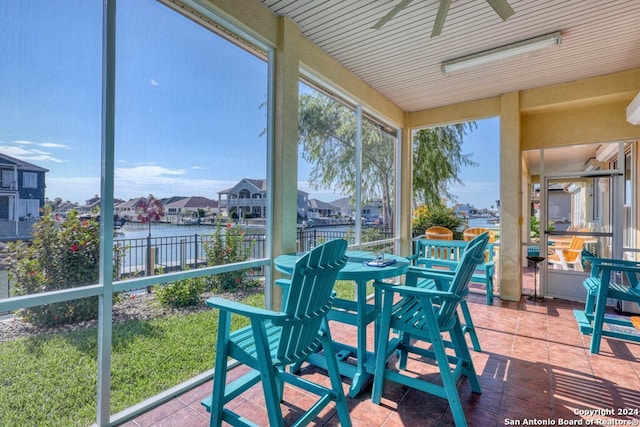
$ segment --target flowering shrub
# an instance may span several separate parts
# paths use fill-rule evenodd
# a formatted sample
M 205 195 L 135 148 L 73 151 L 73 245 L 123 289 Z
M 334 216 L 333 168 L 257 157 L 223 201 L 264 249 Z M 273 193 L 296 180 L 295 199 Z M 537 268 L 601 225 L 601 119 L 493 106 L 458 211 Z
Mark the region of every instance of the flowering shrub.
M 45 209 L 44 213 L 33 228 L 33 239 L 30 244 L 20 241 L 8 244 L 9 278 L 14 283 L 15 295 L 24 295 L 52 291 L 99 283 L 99 242 L 100 237 L 99 222 L 92 219 L 80 219 L 75 211 L 71 212 L 63 222 L 57 223 L 49 207 Z M 23 309 L 18 314 L 27 321 L 40 326 L 50 326 L 97 318 L 98 308 L 97 297 L 85 298 Z M 117 270 L 120 250 L 116 246 L 114 256 L 114 275 Z
M 254 243 L 245 244 L 244 233 L 241 228 L 230 223 L 223 224 L 219 218 L 216 224 L 216 228 L 210 239 L 203 244 L 207 259 L 207 265 L 211 266 L 228 264 L 248 260 Z M 254 281 L 248 279 L 248 269 L 221 273 L 217 275 L 213 278 L 215 288 L 226 291 L 244 288 Z
M 200 295 L 205 291 L 205 283 L 202 277 L 179 280 L 154 287 L 154 295 L 162 304 L 174 307 L 181 307 L 197 305 L 200 301 Z

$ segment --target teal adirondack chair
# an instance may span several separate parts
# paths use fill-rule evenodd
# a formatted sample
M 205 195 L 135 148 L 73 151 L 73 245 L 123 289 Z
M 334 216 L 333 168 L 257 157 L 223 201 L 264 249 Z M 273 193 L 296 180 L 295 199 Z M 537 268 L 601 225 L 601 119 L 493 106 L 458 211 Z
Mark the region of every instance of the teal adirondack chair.
M 249 306 L 220 298 L 210 298 L 206 304 L 220 310 L 212 395 L 201 402 L 211 414 L 210 426 L 220 426 L 223 420 L 233 425 L 255 425 L 251 422 L 224 406 L 260 381 L 262 383 L 270 426 L 284 426 L 281 405 L 284 381 L 321 397 L 294 425 L 305 425 L 314 419 L 329 402 L 335 402 L 341 425 L 350 426 L 351 422 L 333 348 L 326 317 L 334 298 L 333 288 L 338 271 L 345 265 L 347 241 L 339 239 L 324 243 L 303 256 L 296 263 L 290 284 L 283 301 L 283 312 L 276 312 Z M 325 353 L 331 389 L 285 371 L 286 366 L 304 361 L 307 356 L 321 348 Z M 252 368 L 251 372 L 226 385 L 227 361 L 230 357 Z M 251 325 L 230 333 L 231 317 L 232 312 L 250 318 Z
M 483 233 L 469 242 L 458 263 L 453 274 L 445 274 L 429 269 L 412 267 L 406 276 L 405 285 L 400 286 L 382 283 L 373 284 L 383 290 L 383 308 L 380 317 L 380 326 L 372 396 L 372 402 L 380 404 L 385 379 L 389 380 L 447 399 L 449 403 L 456 426 L 467 426 L 466 420 L 456 386 L 460 377 L 464 375 L 468 378 L 473 392 L 481 394 L 481 389 L 457 312 L 458 306 L 468 293 L 469 282 L 479 262 L 483 262 L 489 237 L 487 233 Z M 409 352 L 436 361 L 440 372 L 441 382 L 429 382 L 427 378 L 401 373 L 407 369 L 407 361 Z M 388 360 L 396 351 L 399 355 L 398 369 L 386 367 Z M 423 279 L 434 280 L 433 286 L 418 285 Z M 389 337 L 392 329 L 399 334 Z M 447 348 L 453 349 L 453 354 L 447 354 Z M 420 346 L 420 341 L 428 343 Z

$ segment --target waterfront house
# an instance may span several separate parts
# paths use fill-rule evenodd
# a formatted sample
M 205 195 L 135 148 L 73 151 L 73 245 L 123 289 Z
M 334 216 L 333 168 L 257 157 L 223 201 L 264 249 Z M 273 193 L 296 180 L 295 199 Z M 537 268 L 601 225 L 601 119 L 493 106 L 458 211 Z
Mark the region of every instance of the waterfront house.
M 123 219 L 127 221 L 138 221 L 139 210 L 143 204 L 145 198 L 141 197 L 137 197 L 117 204 L 116 206 L 114 203 L 114 214 Z
M 40 210 L 45 204 L 45 175 L 48 170 L 22 160 L 0 153 L 0 237 L 5 237 L 30 235 L 31 224 L 20 225 L 19 222 L 27 222 L 34 220 L 40 216 Z
M 204 222 L 213 222 L 218 213 L 218 202 L 201 196 L 192 196 L 190 197 L 183 197 L 173 201 L 164 204 L 165 217 L 166 221 L 172 224 L 190 224 Z
M 244 178 L 232 187 L 218 192 L 218 209 L 222 215 L 234 218 L 266 218 L 267 196 L 267 184 L 265 179 L 252 179 Z M 308 193 L 297 189 L 297 214 L 299 218 L 304 219 L 309 211 L 309 206 Z
M 339 211 L 340 216 L 350 218 L 353 220 L 355 219 L 354 206 L 351 202 L 349 197 L 344 197 L 339 199 L 332 201 L 331 204 L 337 207 Z
M 101 199 L 99 195 L 95 195 L 95 196 L 89 199 L 85 200 L 85 204 L 77 206 L 77 211 L 80 216 L 88 216 L 94 214 L 100 207 L 100 203 Z
M 322 217 L 326 218 L 336 216 L 340 213 L 340 209 L 336 206 L 330 203 L 324 202 L 320 200 L 316 199 L 309 199 L 309 209 L 307 217 L 308 219 L 312 219 Z
M 244 178 L 232 187 L 228 189 L 218 192 L 218 204 L 221 210 L 224 210 L 229 217 L 240 218 L 264 218 L 266 215 L 266 199 L 267 195 L 266 180 L 262 179 L 252 179 Z

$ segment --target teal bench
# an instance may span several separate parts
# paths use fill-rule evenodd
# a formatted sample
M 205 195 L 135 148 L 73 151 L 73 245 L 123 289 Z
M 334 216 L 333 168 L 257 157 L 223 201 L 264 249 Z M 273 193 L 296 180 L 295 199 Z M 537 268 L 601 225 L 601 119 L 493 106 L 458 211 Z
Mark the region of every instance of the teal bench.
M 583 284 L 587 292 L 584 310 L 574 310 L 574 315 L 580 328 L 581 334 L 592 335 L 590 347 L 590 353 L 599 354 L 601 340 L 604 336 L 636 342 L 640 342 L 640 334 L 625 332 L 624 328 L 610 329 L 605 328 L 605 324 L 621 326 L 632 328 L 633 324 L 629 319 L 620 316 L 614 317 L 606 317 L 607 298 L 634 302 L 640 305 L 640 262 L 588 257 L 585 261 L 591 263 L 591 275 L 584 280 Z

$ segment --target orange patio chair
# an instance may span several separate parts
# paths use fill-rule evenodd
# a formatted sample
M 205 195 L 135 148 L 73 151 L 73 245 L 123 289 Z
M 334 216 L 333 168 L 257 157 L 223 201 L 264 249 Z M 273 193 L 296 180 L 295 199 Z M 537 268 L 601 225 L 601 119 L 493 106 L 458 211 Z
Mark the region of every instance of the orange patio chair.
M 554 269 L 558 269 L 569 270 L 569 266 L 572 266 L 572 269 L 576 271 L 583 271 L 582 260 L 582 252 L 584 244 L 584 238 L 576 236 L 572 236 L 569 246 L 550 246 L 549 251 L 548 262 L 553 265 Z
M 467 229 L 463 233 L 463 237 L 465 241 L 470 241 L 477 236 L 483 233 L 487 232 L 489 235 L 489 243 L 495 243 L 495 232 L 486 228 L 478 227 L 472 227 Z
M 425 232 L 425 238 L 433 240 L 453 240 L 453 231 L 445 227 L 439 226 L 433 226 L 428 228 Z

